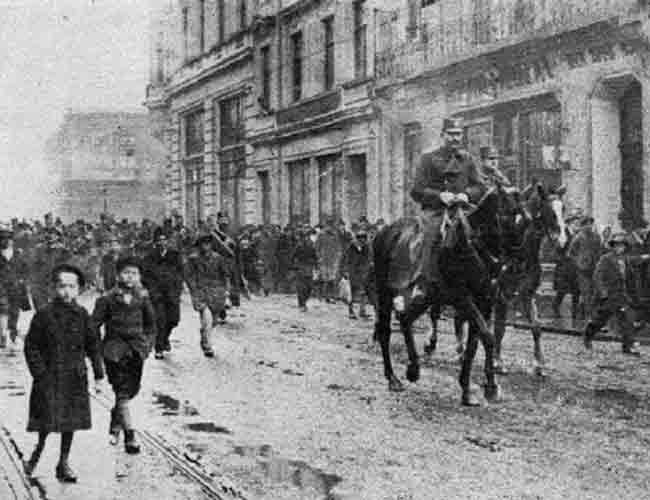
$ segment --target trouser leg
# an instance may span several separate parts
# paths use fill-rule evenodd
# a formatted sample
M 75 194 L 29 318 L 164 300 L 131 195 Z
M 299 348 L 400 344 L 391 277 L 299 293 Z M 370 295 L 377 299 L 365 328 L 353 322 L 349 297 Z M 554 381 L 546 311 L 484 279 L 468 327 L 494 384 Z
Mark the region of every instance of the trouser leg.
M 20 310 L 17 304 L 10 302 L 9 306 L 8 319 L 8 328 L 10 337 L 13 343 L 16 341 L 18 334 L 18 329 L 17 327 L 19 318 Z
M 70 454 L 74 433 L 72 432 L 63 432 L 61 434 L 60 453 L 59 464 L 63 464 L 67 463 Z
M 212 312 L 209 307 L 206 306 L 201 310 L 200 315 L 200 332 L 201 338 L 200 343 L 201 347 L 204 351 L 208 349 L 212 349 L 212 342 L 213 326 L 214 320 Z
M 7 344 L 8 328 L 8 314 L 0 313 L 0 348 L 5 348 Z

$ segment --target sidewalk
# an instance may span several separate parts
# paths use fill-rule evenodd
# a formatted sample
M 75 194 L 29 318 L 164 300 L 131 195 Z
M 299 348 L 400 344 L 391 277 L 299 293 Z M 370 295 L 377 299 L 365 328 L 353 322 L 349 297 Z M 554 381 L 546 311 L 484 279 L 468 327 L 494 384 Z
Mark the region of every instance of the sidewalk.
M 170 499 L 201 498 L 200 489 L 185 478 L 176 474 L 172 465 L 155 451 L 144 447 L 140 455 L 132 456 L 124 452 L 122 442 L 117 446 L 110 446 L 108 437 L 109 412 L 91 398 L 92 430 L 76 432 L 69 462 L 79 477 L 78 484 L 62 484 L 55 479 L 55 469 L 58 459 L 60 435 L 52 435 L 49 439 L 42 457 L 33 475 L 32 484 L 45 493 L 48 500 L 109 500 L 126 498 L 151 499 Z M 5 440 L 11 442 L 13 448 L 24 458 L 29 457 L 36 441 L 36 434 L 25 432 L 31 381 L 25 365 L 21 342 L 19 345 L 0 351 L 0 424 Z M 15 496 L 11 490 L 6 490 L 2 467 L 4 462 L 0 461 L 0 499 L 26 498 Z M 142 414 L 136 403 L 133 413 Z

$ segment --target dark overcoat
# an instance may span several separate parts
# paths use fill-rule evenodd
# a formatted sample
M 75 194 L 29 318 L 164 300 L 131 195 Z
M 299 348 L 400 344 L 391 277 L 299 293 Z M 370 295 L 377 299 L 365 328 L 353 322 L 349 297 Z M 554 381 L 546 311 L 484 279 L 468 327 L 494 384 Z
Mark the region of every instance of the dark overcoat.
M 361 291 L 365 291 L 369 280 L 371 264 L 368 244 L 359 244 L 356 242 L 351 242 L 348 246 L 344 256 L 342 268 L 343 272 L 348 273 L 351 287 L 353 295 L 357 295 Z
M 207 306 L 214 312 L 219 312 L 225 308 L 226 292 L 229 288 L 231 276 L 231 269 L 224 257 L 213 251 L 206 254 L 198 252 L 189 257 L 186 266 L 185 275 L 195 311 L 201 311 Z
M 163 255 L 161 251 L 157 249 L 150 252 L 143 261 L 143 284 L 148 291 L 153 302 L 164 299 L 168 301 L 180 301 L 180 297 L 183 289 L 183 279 L 184 267 L 183 260 L 180 253 L 175 250 L 169 250 Z
M 29 370 L 33 378 L 29 407 L 28 431 L 49 432 L 69 432 L 91 428 L 91 419 L 85 356 L 91 360 L 95 378 L 103 378 L 103 368 L 100 353 L 98 336 L 92 327 L 87 311 L 77 304 L 66 304 L 59 300 L 54 300 L 37 312 L 33 318 L 24 342 L 24 353 Z

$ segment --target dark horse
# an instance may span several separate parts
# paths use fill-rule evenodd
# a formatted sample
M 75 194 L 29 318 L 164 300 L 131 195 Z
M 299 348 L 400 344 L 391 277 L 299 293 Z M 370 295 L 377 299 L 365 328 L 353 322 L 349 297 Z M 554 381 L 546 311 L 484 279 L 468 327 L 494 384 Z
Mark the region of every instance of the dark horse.
M 527 320 L 531 326 L 534 343 L 535 371 L 537 375 L 543 376 L 545 363 L 541 343 L 541 327 L 536 306 L 535 295 L 541 280 L 540 248 L 543 240 L 548 237 L 554 244 L 564 245 L 562 239 L 565 235 L 561 194 L 549 192 L 543 185 L 537 184 L 526 189 L 523 194 L 523 199 L 500 196 L 499 213 L 499 220 L 501 231 L 501 246 L 500 259 L 502 263 L 497 279 L 497 292 L 494 303 L 495 359 L 495 369 L 498 374 L 508 374 L 501 357 L 502 343 L 505 334 L 508 306 L 517 299 Z M 457 314 L 454 323 L 455 334 L 458 342 L 463 338 L 462 325 L 465 320 L 462 315 Z M 435 326 L 425 351 L 430 354 L 435 351 L 437 340 L 437 330 Z M 437 319 L 434 311 L 431 319 Z
M 381 344 L 385 376 L 392 391 L 404 391 L 403 383 L 394 375 L 390 354 L 391 318 L 394 304 L 407 348 L 409 361 L 406 376 L 412 383 L 419 379 L 419 363 L 412 330 L 412 323 L 432 306 L 452 305 L 471 321 L 460 377 L 463 405 L 474 405 L 478 403 L 470 391 L 470 377 L 472 364 L 480 339 L 485 349 L 485 395 L 488 400 L 497 400 L 500 392 L 495 380 L 493 355 L 495 340 L 485 320 L 492 308 L 494 270 L 489 256 L 498 250 L 500 243 L 495 191 L 489 191 L 475 207 L 466 212 L 462 207 L 456 206 L 449 209 L 451 217 L 443 242 L 439 263 L 442 279 L 442 285 L 428 287 L 424 294 L 413 296 L 413 282 L 395 279 L 396 275 L 408 275 L 417 266 L 417 241 L 421 231 L 418 218 L 402 218 L 382 230 L 376 237 L 373 243 L 377 301 L 377 318 L 375 326 L 375 337 Z

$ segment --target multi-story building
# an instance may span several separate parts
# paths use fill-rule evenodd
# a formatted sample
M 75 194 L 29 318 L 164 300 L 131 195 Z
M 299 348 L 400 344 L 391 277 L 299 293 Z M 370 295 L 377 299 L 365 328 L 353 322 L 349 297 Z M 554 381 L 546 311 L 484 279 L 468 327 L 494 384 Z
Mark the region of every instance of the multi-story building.
M 442 118 L 448 115 L 465 117 L 468 148 L 476 153 L 481 145 L 494 144 L 503 151 L 506 172 L 520 187 L 536 179 L 553 185 L 566 184 L 568 204 L 593 215 L 600 225 L 636 227 L 650 211 L 650 87 L 648 1 L 635 0 L 405 0 L 390 14 L 386 13 L 379 19 L 376 76 L 378 105 L 393 124 L 389 135 L 396 147 L 386 149 L 393 163 L 404 167 L 396 176 L 396 184 L 409 185 L 421 147 L 436 147 Z M 404 189 L 398 188 L 395 194 L 407 212 L 413 209 Z
M 215 1 L 172 0 L 161 9 L 153 28 L 152 76 L 146 104 L 160 121 L 159 134 L 165 134 L 170 153 L 167 175 L 168 207 L 183 212 L 190 224 L 219 210 L 227 210 L 236 224 L 270 222 L 317 221 L 326 215 L 355 219 L 362 215 L 377 216 L 376 172 L 367 167 L 377 162 L 377 132 L 372 126 L 375 114 L 369 97 L 372 69 L 372 30 L 366 29 L 373 16 L 365 1 L 305 0 Z
M 52 210 L 64 220 L 70 221 L 82 218 L 89 220 L 97 220 L 101 213 L 108 212 L 120 218 L 160 220 L 165 214 L 164 193 L 164 181 L 161 175 L 164 166 L 165 152 L 163 145 L 150 134 L 149 118 L 146 113 L 112 112 L 77 112 L 67 111 L 59 130 L 47 141 L 46 156 L 50 169 L 58 185 L 52 188 L 58 205 Z
M 537 179 L 551 185 L 566 184 L 568 205 L 594 215 L 600 225 L 637 226 L 650 210 L 650 128 L 642 125 L 650 120 L 649 64 L 648 0 L 165 0 L 153 30 L 152 75 L 146 103 L 160 124 L 159 131 L 168 144 L 167 191 L 168 208 L 181 211 L 191 223 L 225 208 L 237 223 L 308 221 L 314 223 L 330 215 L 352 222 L 362 215 L 390 220 L 416 210 L 408 194 L 421 150 L 437 147 L 443 118 L 452 115 L 465 117 L 467 146 L 475 154 L 482 145 L 494 144 L 503 152 L 505 172 L 521 187 Z

